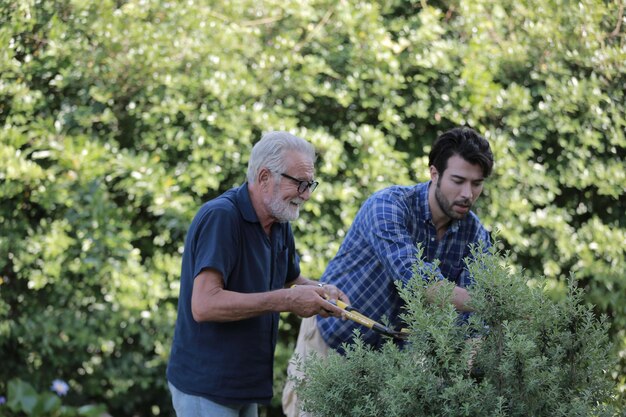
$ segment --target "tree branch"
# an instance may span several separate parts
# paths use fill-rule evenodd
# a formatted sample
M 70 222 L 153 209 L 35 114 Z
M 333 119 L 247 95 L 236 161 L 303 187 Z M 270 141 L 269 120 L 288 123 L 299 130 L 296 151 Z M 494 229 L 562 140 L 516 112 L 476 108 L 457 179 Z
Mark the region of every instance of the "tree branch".
M 616 26 L 612 32 L 609 35 L 610 38 L 618 36 L 621 30 L 621 25 L 624 12 L 624 2 L 621 2 L 620 7 L 618 13 L 618 17 Z
M 294 51 L 297 52 L 301 49 L 304 44 L 308 43 L 313 36 L 325 25 L 326 25 L 328 21 L 334 12 L 334 8 L 332 6 L 322 18 L 311 32 L 300 42 L 294 47 Z

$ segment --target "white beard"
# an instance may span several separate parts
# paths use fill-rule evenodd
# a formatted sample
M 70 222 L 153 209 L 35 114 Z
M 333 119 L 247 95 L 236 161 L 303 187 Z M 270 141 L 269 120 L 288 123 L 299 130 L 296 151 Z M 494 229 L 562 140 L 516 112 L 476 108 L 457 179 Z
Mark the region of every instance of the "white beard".
M 266 202 L 271 216 L 275 218 L 278 222 L 283 223 L 296 220 L 299 216 L 299 210 L 300 206 L 303 202 L 303 200 L 299 198 L 286 202 L 279 198 L 278 193 L 274 193 L 270 200 Z

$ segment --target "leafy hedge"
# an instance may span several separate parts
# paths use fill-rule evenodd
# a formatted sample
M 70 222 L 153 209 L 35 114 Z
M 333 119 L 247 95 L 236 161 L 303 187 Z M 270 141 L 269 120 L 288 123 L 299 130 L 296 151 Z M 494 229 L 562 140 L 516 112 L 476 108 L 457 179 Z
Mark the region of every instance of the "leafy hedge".
M 436 134 L 458 124 L 469 124 L 483 132 L 493 144 L 498 164 L 477 210 L 486 224 L 497 231 L 515 266 L 548 278 L 555 292 L 564 294 L 566 277 L 575 272 L 586 292 L 586 300 L 610 316 L 613 336 L 622 352 L 626 347 L 626 242 L 625 99 L 626 63 L 623 5 L 617 1 L 583 0 L 573 4 L 554 0 L 491 1 L 325 0 L 174 2 L 165 1 L 5 0 L 0 5 L 0 280 L 0 392 L 6 392 L 5 381 L 18 376 L 40 388 L 55 377 L 68 380 L 75 403 L 103 402 L 114 415 L 155 415 L 170 410 L 163 376 L 175 317 L 180 256 L 187 226 L 200 203 L 243 181 L 249 150 L 264 130 L 286 129 L 310 139 L 321 152 L 317 170 L 321 183 L 295 226 L 305 273 L 317 278 L 337 249 L 361 202 L 372 192 L 392 183 L 407 184 L 426 179 L 428 149 Z M 298 320 L 285 316 L 276 374 L 279 386 Z M 624 362 L 614 375 L 624 383 Z

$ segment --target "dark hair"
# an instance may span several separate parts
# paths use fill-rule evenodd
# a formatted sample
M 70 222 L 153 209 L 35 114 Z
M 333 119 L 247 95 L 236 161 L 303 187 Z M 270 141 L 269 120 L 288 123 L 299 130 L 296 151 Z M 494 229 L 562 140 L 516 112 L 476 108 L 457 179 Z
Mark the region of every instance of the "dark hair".
M 472 164 L 479 165 L 482 169 L 485 178 L 491 174 L 494 162 L 494 158 L 487 140 L 474 130 L 468 127 L 458 127 L 445 132 L 438 137 L 435 142 L 429 155 L 429 166 L 434 166 L 441 176 L 447 167 L 447 163 L 450 157 L 457 155 Z

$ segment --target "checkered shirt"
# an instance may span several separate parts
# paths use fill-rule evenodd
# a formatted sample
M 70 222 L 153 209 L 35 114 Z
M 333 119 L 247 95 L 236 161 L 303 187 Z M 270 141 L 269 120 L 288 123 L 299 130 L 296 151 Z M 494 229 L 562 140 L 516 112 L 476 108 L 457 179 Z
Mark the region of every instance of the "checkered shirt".
M 396 279 L 406 284 L 413 275 L 418 243 L 423 249 L 423 258 L 428 268 L 434 268 L 433 262 L 438 259 L 440 263 L 436 272 L 439 279 L 447 279 L 462 287 L 470 285 L 472 280 L 463 259 L 470 256 L 470 244 L 485 241 L 485 248 L 490 247 L 490 236 L 472 211 L 461 220 L 452 222 L 442 239 L 438 240 L 428 201 L 429 181 L 412 186 L 393 186 L 377 192 L 367 199 L 360 209 L 336 256 L 332 259 L 321 278 L 321 282 L 335 285 L 346 293 L 354 307 L 367 316 L 380 322 L 387 318 L 392 327 L 402 327 L 399 317 L 403 303 L 395 286 Z M 318 326 L 323 337 L 332 348 L 343 351 L 341 344 L 352 340 L 353 330 L 358 328 L 364 341 L 376 347 L 382 346 L 383 341 L 380 335 L 352 321 L 318 317 Z

